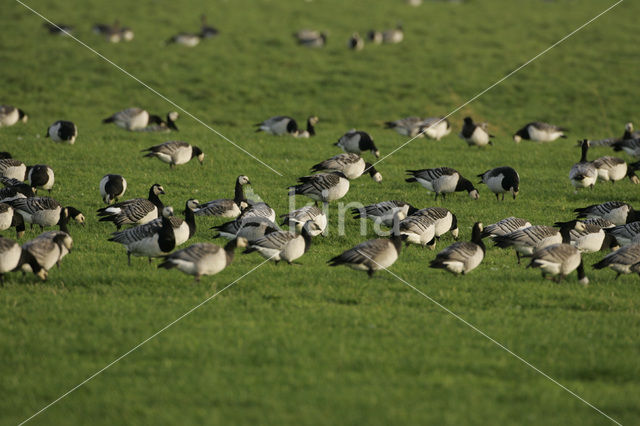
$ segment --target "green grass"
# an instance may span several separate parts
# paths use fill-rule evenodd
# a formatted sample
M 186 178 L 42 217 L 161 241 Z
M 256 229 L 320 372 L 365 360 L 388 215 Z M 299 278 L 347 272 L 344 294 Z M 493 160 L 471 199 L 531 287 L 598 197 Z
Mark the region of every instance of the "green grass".
M 57 172 L 53 197 L 83 210 L 89 218 L 86 228 L 71 227 L 76 247 L 44 284 L 15 273 L 0 291 L 0 421 L 11 425 L 23 420 L 197 304 L 257 266 L 263 258 L 238 255 L 232 267 L 197 284 L 178 271 L 160 271 L 138 257 L 129 269 L 123 248 L 105 241 L 114 227 L 97 221 L 92 212 L 102 206 L 97 185 L 104 173 L 122 173 L 129 180 L 128 198 L 144 196 L 152 183 L 160 182 L 167 191 L 164 201 L 180 210 L 189 197 L 203 201 L 232 195 L 235 176 L 249 175 L 255 191 L 281 214 L 287 211 L 286 188 L 317 162 L 337 153 L 331 143 L 352 126 L 370 132 L 384 156 L 407 140 L 382 126 L 383 122 L 409 115 L 444 115 L 606 8 L 602 1 L 471 1 L 461 4 L 428 1 L 416 9 L 398 1 L 229 1 L 203 6 L 201 2 L 41 1 L 27 3 L 54 21 L 75 25 L 79 38 L 282 173 L 275 174 L 182 113 L 179 134 L 132 134 L 99 121 L 122 108 L 140 106 L 160 114 L 175 108 L 70 39 L 48 36 L 39 18 L 15 2 L 2 8 L 0 50 L 2 103 L 18 105 L 31 115 L 28 123 L 0 129 L 0 147 L 29 164 L 48 163 Z M 347 220 L 346 236 L 319 237 L 298 266 L 266 264 L 34 419 L 33 424 L 577 424 L 607 424 L 606 419 L 384 271 L 369 281 L 364 273 L 324 265 L 329 258 L 367 238 L 358 234 L 358 222 Z M 626 181 L 574 194 L 566 175 L 579 156 L 574 140 L 621 135 L 624 123 L 637 117 L 637 3 L 626 2 L 450 118 L 456 134 L 465 115 L 489 121 L 496 145 L 483 150 L 469 149 L 454 134 L 439 142 L 418 139 L 380 164 L 382 186 L 365 177 L 354 182 L 344 202 L 401 199 L 423 208 L 434 204 L 431 193 L 404 182 L 404 169 L 451 165 L 468 178 L 500 164 L 515 166 L 522 178 L 520 198 L 499 203 L 483 186 L 479 202 L 460 194 L 438 203 L 457 213 L 465 240 L 475 220 L 491 223 L 513 214 L 546 225 L 571 218 L 573 208 L 618 198 L 638 205 L 638 188 Z M 490 248 L 482 265 L 468 276 L 458 278 L 426 267 L 436 253 L 409 246 L 391 270 L 625 425 L 639 423 L 640 371 L 640 289 L 636 275 L 614 280 L 614 272 L 587 270 L 592 285 L 581 288 L 574 277 L 559 285 L 540 279 L 539 272 L 516 265 L 513 252 Z M 173 171 L 158 161 L 142 159 L 139 150 L 175 137 L 201 146 L 207 155 L 203 168 L 192 162 Z M 319 115 L 318 135 L 309 141 L 253 133 L 252 124 L 279 113 L 303 119 L 310 114 Z M 511 133 L 530 120 L 544 120 L 570 127 L 570 138 L 545 145 L 511 142 Z M 407 31 L 404 43 L 394 46 L 367 46 L 359 53 L 345 49 L 350 32 L 393 27 L 400 20 Z M 192 49 L 162 45 L 174 32 L 196 30 L 203 11 L 222 34 Z M 89 31 L 92 23 L 117 19 L 136 30 L 135 41 L 111 46 Z M 57 119 L 72 119 L 80 129 L 75 146 L 59 146 L 43 138 L 45 128 Z M 305 26 L 330 31 L 326 49 L 310 50 L 295 46 L 290 33 Z M 193 241 L 210 241 L 209 226 L 222 222 L 204 218 Z M 585 263 L 594 264 L 603 254 L 588 254 Z M 599 147 L 590 156 L 610 154 Z

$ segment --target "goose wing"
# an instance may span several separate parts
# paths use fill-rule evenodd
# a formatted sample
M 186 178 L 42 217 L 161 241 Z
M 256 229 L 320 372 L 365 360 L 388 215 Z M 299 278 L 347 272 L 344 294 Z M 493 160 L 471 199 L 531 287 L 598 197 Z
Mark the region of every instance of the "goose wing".
M 20 198 L 10 201 L 10 203 L 14 209 L 24 211 L 30 213 L 45 210 L 54 210 L 57 208 L 61 207 L 60 203 L 54 199 L 49 197 L 33 197 L 29 198 Z
M 472 257 L 477 254 L 481 247 L 472 242 L 456 242 L 443 250 L 437 254 L 436 259 L 439 260 L 447 260 L 456 261 L 460 262 L 465 263 Z
M 387 239 L 374 239 L 363 242 L 339 255 L 331 260 L 335 264 L 341 264 L 345 263 L 350 264 L 356 264 L 375 265 L 374 260 L 392 246 L 391 242 Z
M 253 247 L 257 246 L 263 248 L 269 249 L 280 250 L 284 248 L 288 242 L 297 237 L 298 235 L 294 233 L 287 231 L 276 231 L 266 235 L 250 243 L 250 246 Z
M 146 149 L 143 151 L 149 151 L 153 153 L 159 153 L 167 155 L 172 156 L 182 149 L 190 147 L 191 146 L 187 142 L 179 141 L 169 141 L 162 144 L 156 145 Z
M 198 205 L 194 212 L 195 215 L 214 216 L 222 215 L 228 211 L 233 209 L 236 205 L 233 199 L 217 199 Z
M 357 154 L 353 153 L 342 153 L 344 154 L 339 154 L 324 161 L 313 166 L 311 171 L 332 170 L 337 170 L 342 171 L 347 167 L 361 161 L 361 157 Z
M 153 221 L 148 223 L 121 231 L 113 232 L 111 237 L 108 241 L 120 243 L 125 245 L 151 238 L 162 228 L 162 221 Z
M 223 249 L 217 245 L 210 243 L 197 243 L 175 252 L 165 257 L 166 260 L 180 260 L 185 262 L 196 263 L 201 261 L 206 257 L 217 254 Z

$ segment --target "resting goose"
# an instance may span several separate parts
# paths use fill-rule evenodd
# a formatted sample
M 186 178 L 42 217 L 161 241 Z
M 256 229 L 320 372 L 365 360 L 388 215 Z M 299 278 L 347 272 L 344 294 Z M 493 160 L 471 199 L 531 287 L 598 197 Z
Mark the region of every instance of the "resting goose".
M 121 41 L 131 41 L 134 37 L 134 32 L 128 27 L 122 27 L 117 19 L 113 25 L 103 24 L 95 24 L 92 29 L 94 33 L 100 35 L 104 36 L 107 41 L 113 43 L 117 43 Z
M 254 241 L 272 232 L 281 231 L 280 227 L 275 223 L 267 218 L 263 217 L 250 217 L 246 218 L 239 218 L 211 228 L 220 232 L 212 237 L 215 238 L 219 238 L 234 239 L 240 237 L 246 238 L 249 242 Z
M 21 269 L 22 264 L 28 263 L 33 271 L 43 280 L 45 280 L 47 275 L 45 271 L 41 268 L 33 256 L 27 251 L 23 251 L 22 247 L 16 242 L 10 239 L 0 236 L 0 285 L 4 285 L 4 274 L 16 270 Z
M 45 137 L 49 137 L 53 142 L 67 143 L 71 145 L 75 143 L 76 138 L 78 134 L 77 126 L 73 122 L 69 121 L 59 120 L 50 125 L 47 130 Z
M 445 208 L 439 207 L 428 207 L 430 208 L 421 209 L 411 214 L 414 216 L 425 216 L 433 220 L 435 225 L 435 237 L 438 238 L 447 232 L 451 231 L 452 236 L 457 240 L 459 233 L 457 222 L 457 217 L 452 212 Z
M 587 206 L 588 207 L 573 209 L 578 218 L 602 218 L 608 220 L 617 225 L 624 225 L 624 224 L 640 220 L 640 213 L 636 212 L 631 205 L 618 201 L 611 201 L 600 204 Z
M 431 117 L 429 118 L 425 118 L 421 124 L 419 129 L 419 133 L 425 136 L 430 139 L 433 139 L 438 141 L 451 133 L 451 126 L 449 121 L 444 117 Z
M 551 227 L 540 225 L 535 225 L 503 235 L 497 235 L 491 238 L 497 247 L 503 248 L 514 247 L 519 265 L 521 256 L 531 256 L 535 250 L 554 244 L 565 243 L 569 243 L 570 239 L 570 226 L 563 227 L 559 230 Z
M 367 218 L 371 219 L 376 223 L 381 224 L 388 227 L 392 227 L 394 215 L 398 212 L 401 212 L 403 217 L 406 217 L 413 214 L 418 211 L 418 209 L 409 204 L 402 201 L 390 200 L 392 201 L 385 201 L 374 204 L 368 205 L 358 208 L 351 208 L 354 219 Z
M 283 220 L 282 226 L 303 226 L 307 221 L 311 221 L 315 224 L 315 228 L 308 230 L 312 236 L 316 236 L 324 232 L 328 223 L 326 214 L 319 208 L 315 206 L 305 206 L 301 208 L 280 216 Z
M 621 138 L 609 138 L 600 140 L 596 140 L 590 141 L 591 146 L 612 146 L 614 143 L 629 139 L 636 139 L 640 138 L 640 131 L 634 131 L 633 123 L 629 122 L 625 124 L 625 132 Z
M 629 245 L 634 242 L 634 238 L 638 235 L 640 235 L 640 221 L 636 221 L 624 225 L 620 225 L 606 230 L 607 234 L 615 238 L 618 243 L 623 246 Z
M 431 249 L 434 249 L 436 244 L 435 231 L 436 226 L 434 220 L 426 215 L 411 215 L 399 222 L 399 230 L 402 236 L 406 236 L 405 242 L 408 246 L 409 243 L 419 245 L 423 247 L 427 246 Z
M 349 39 L 347 44 L 348 48 L 352 49 L 353 50 L 362 50 L 364 47 L 364 41 L 357 32 L 354 32 L 350 38 Z
M 64 36 L 72 34 L 73 30 L 72 26 L 60 23 L 56 23 L 44 22 L 43 25 L 48 30 L 51 35 L 62 35 Z
M 441 168 L 414 170 L 405 170 L 411 177 L 404 180 L 409 183 L 416 182 L 420 183 L 426 189 L 435 193 L 435 200 L 440 194 L 444 200 L 447 193 L 467 191 L 470 197 L 476 201 L 479 197 L 478 192 L 470 181 L 465 178 L 457 171 L 448 167 L 439 167 Z
M 309 138 L 315 136 L 315 127 L 314 127 L 318 122 L 319 121 L 318 117 L 314 116 L 310 116 L 307 120 L 307 126 L 306 130 L 299 130 L 295 133 L 292 135 L 296 138 Z
M 24 181 L 26 174 L 27 169 L 26 165 L 22 162 L 18 160 L 11 158 L 4 159 L 0 159 L 0 176 L 5 177 L 11 179 L 15 179 L 20 182 Z
M 404 32 L 401 24 L 397 24 L 396 28 L 383 31 L 382 34 L 382 43 L 395 44 L 402 42 L 404 37 Z
M 200 282 L 200 277 L 204 275 L 214 275 L 220 272 L 233 262 L 236 247 L 247 247 L 247 240 L 241 237 L 228 242 L 223 248 L 211 243 L 197 243 L 168 255 L 163 256 L 163 261 L 158 266 L 158 268 L 170 269 L 175 268 L 186 274 L 194 276 L 196 282 Z
M 201 37 L 199 34 L 187 33 L 184 32 L 177 34 L 168 39 L 166 43 L 167 45 L 172 44 L 178 44 L 189 47 L 194 47 L 198 45 L 201 41 Z
M 250 242 L 247 249 L 242 254 L 247 254 L 256 251 L 262 256 L 268 260 L 273 260 L 276 264 L 281 260 L 287 261 L 290 264 L 307 252 L 312 243 L 312 238 L 311 231 L 317 230 L 315 223 L 309 219 L 302 227 L 299 223 L 297 227 L 301 227 L 301 234 L 296 234 L 290 231 L 278 231 L 269 233 L 260 238 Z
M 107 204 L 111 204 L 112 201 L 116 201 L 123 196 L 127 188 L 127 183 L 124 177 L 120 175 L 116 174 L 106 174 L 101 180 L 99 185 L 100 189 L 100 193 L 104 203 Z
M 557 222 L 553 225 L 556 227 L 570 227 L 570 241 L 567 243 L 576 248 L 581 252 L 597 252 L 612 245 L 613 241 L 612 237 L 608 237 L 604 230 L 596 224 L 578 221 L 574 220 L 575 221 L 561 222 Z
M 472 232 L 472 237 L 470 242 L 457 242 L 449 246 L 437 254 L 435 259 L 430 262 L 429 268 L 439 268 L 444 269 L 456 275 L 465 275 L 473 270 L 481 263 L 484 258 L 486 249 L 481 236 L 483 230 L 482 223 L 476 222 L 473 227 Z
M 327 36 L 325 33 L 313 30 L 301 30 L 293 34 L 297 40 L 300 45 L 313 48 L 322 47 L 326 44 Z
M 581 158 L 579 163 L 574 164 L 569 173 L 569 178 L 572 184 L 576 189 L 590 187 L 592 189 L 598 178 L 598 172 L 593 163 L 587 160 L 587 153 L 589 148 L 589 144 L 588 140 L 583 140 L 581 147 Z
M 349 181 L 343 173 L 339 172 L 334 172 L 330 173 L 322 173 L 298 178 L 299 185 L 289 187 L 290 195 L 304 195 L 316 201 L 321 201 L 325 204 L 325 209 L 328 208 L 328 203 L 339 199 L 345 196 L 348 191 L 350 186 Z
M 22 250 L 28 252 L 35 260 L 41 269 L 47 272 L 55 265 L 59 263 L 62 255 L 71 251 L 73 246 L 73 239 L 67 234 L 63 232 L 52 238 L 36 238 L 27 242 L 22 245 Z M 30 263 L 23 263 L 21 269 L 25 272 L 33 272 L 39 275 L 41 279 L 46 280 L 48 274 L 43 274 L 33 269 Z
M 493 224 L 486 226 L 483 230 L 482 234 L 482 238 L 490 237 L 501 236 L 526 228 L 533 226 L 529 221 L 519 218 L 511 216 Z
M 478 175 L 481 179 L 480 183 L 484 183 L 495 195 L 497 200 L 499 200 L 499 195 L 502 194 L 502 201 L 504 201 L 504 194 L 508 192 L 512 194 L 514 200 L 516 199 L 519 189 L 520 178 L 516 170 L 507 166 L 494 168 Z
M 256 132 L 260 132 L 263 131 L 270 134 L 276 135 L 280 135 L 289 134 L 294 135 L 298 133 L 298 126 L 296 122 L 293 118 L 286 116 L 276 116 L 268 119 L 260 123 L 256 123 L 255 126 L 257 126 Z
M 385 128 L 394 130 L 401 135 L 409 137 L 424 136 L 421 132 L 421 126 L 425 120 L 415 116 L 405 118 L 394 121 L 385 122 Z
M 149 222 L 158 217 L 164 206 L 158 196 L 165 193 L 163 187 L 156 183 L 150 187 L 149 192 L 148 199 L 138 198 L 124 201 L 97 210 L 100 221 L 110 221 L 114 223 L 118 229 L 127 224 L 141 225 Z
M 532 122 L 527 124 L 513 135 L 513 139 L 518 144 L 522 139 L 541 142 L 548 142 L 553 141 L 559 138 L 566 138 L 564 133 L 567 129 L 543 122 Z
M 196 233 L 196 225 L 193 210 L 198 204 L 198 200 L 194 199 L 190 199 L 185 202 L 184 219 L 173 215 L 173 207 L 163 207 L 163 215 L 168 217 L 173 229 L 176 247 L 181 245 L 191 238 Z M 145 226 L 162 226 L 162 218 L 159 217 L 144 225 Z
M 206 15 L 202 14 L 201 17 L 201 29 L 200 34 L 201 38 L 205 39 L 208 38 L 212 38 L 218 35 L 219 33 L 218 29 L 212 27 L 207 24 Z
M 465 140 L 469 146 L 484 146 L 493 144 L 490 138 L 495 137 L 487 132 L 487 123 L 476 124 L 471 117 L 465 117 L 463 126 L 459 135 L 459 137 Z
M 368 133 L 361 131 L 356 131 L 355 129 L 351 129 L 340 138 L 334 145 L 340 147 L 344 152 L 351 153 L 360 154 L 365 151 L 370 151 L 378 159 L 380 155 L 379 151 L 376 147 L 372 138 Z
M 616 157 L 604 156 L 593 161 L 592 164 L 596 168 L 599 180 L 604 181 L 611 181 L 612 184 L 627 177 L 635 184 L 640 183 L 640 181 L 634 173 L 634 169 L 629 167 L 624 160 Z
M 8 230 L 11 226 L 13 221 L 14 210 L 9 203 L 0 202 L 0 231 Z
M 636 158 L 640 158 L 640 138 L 635 138 L 633 139 L 624 139 L 616 142 L 611 145 L 614 151 L 618 152 L 623 151 L 629 155 Z
M 18 198 L 9 202 L 16 213 L 20 215 L 25 223 L 36 224 L 42 228 L 57 225 L 67 217 L 71 215 L 79 224 L 84 224 L 85 219 L 80 211 L 70 206 L 64 207 L 55 199 L 48 197 L 31 197 L 29 198 Z
M 158 115 L 150 115 L 146 110 L 139 108 L 129 108 L 122 111 L 118 112 L 103 120 L 103 123 L 113 123 L 120 127 L 130 131 L 139 131 L 144 130 L 151 124 L 178 131 L 175 121 L 178 117 L 177 113 L 173 111 L 167 114 L 167 120 L 166 124 Z
M 381 175 L 371 163 L 365 162 L 358 154 L 352 153 L 342 153 L 344 154 L 339 154 L 313 166 L 311 169 L 312 172 L 331 171 L 342 172 L 348 179 L 352 180 L 362 176 L 366 171 L 374 181 L 381 184 L 382 179 Z
M 550 276 L 555 277 L 554 281 L 558 282 L 563 279 L 577 268 L 578 280 L 580 284 L 587 285 L 589 281 L 585 274 L 584 267 L 580 252 L 577 248 L 571 245 L 561 243 L 545 247 L 535 251 L 532 256 L 531 262 L 526 268 L 540 268 L 542 272 L 542 277 L 547 278 Z
M 55 182 L 55 176 L 52 168 L 46 165 L 35 165 L 28 167 L 27 175 L 27 179 L 31 187 L 46 190 L 50 193 L 53 186 Z
M 239 175 L 236 180 L 235 187 L 234 199 L 220 199 L 214 200 L 198 205 L 194 211 L 197 216 L 214 216 L 232 218 L 238 217 L 242 213 L 242 208 L 246 208 L 248 205 L 244 194 L 243 185 L 251 185 L 248 177 L 244 175 Z
M 640 243 L 634 243 L 623 247 L 605 256 L 602 260 L 592 265 L 593 269 L 601 269 L 608 267 L 615 271 L 617 273 L 616 280 L 621 274 L 640 273 L 640 268 L 638 264 L 640 263 Z
M 0 127 L 6 127 L 11 126 L 15 124 L 19 121 L 26 123 L 28 120 L 28 115 L 21 109 L 8 105 L 0 105 Z
M 185 164 L 193 158 L 197 158 L 202 166 L 204 159 L 204 154 L 199 147 L 190 145 L 189 143 L 181 141 L 169 141 L 142 150 L 142 152 L 147 152 L 144 157 L 152 158 L 154 157 L 170 165 L 170 168 L 174 168 L 177 165 Z

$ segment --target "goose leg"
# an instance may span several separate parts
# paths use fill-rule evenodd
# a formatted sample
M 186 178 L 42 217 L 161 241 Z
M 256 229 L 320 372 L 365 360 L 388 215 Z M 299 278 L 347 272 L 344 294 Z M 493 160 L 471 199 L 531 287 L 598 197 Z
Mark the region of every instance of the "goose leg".
M 131 252 L 129 251 L 127 251 L 128 262 L 128 266 L 131 266 Z
M 375 272 L 376 271 L 370 268 L 367 272 L 369 278 L 372 278 Z
M 520 254 L 517 250 L 516 252 L 517 260 L 518 265 L 519 264 L 521 263 L 521 259 Z

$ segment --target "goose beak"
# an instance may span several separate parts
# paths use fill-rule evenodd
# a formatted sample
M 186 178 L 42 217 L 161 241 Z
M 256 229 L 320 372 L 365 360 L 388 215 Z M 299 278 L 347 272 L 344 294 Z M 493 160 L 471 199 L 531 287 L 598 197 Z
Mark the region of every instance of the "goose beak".
M 518 191 L 511 189 L 513 190 L 511 190 L 514 201 L 516 199 L 518 194 L 519 194 L 519 191 Z

